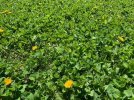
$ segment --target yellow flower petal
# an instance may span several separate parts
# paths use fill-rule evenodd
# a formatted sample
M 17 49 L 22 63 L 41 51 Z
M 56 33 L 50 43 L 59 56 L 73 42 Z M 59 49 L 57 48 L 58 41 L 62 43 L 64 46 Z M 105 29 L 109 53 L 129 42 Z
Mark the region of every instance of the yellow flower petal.
M 124 42 L 125 40 L 123 37 L 119 36 L 118 35 L 118 39 L 120 42 Z
M 8 14 L 11 14 L 13 12 L 9 11 Z
M 12 82 L 11 78 L 8 77 L 4 79 L 5 86 L 6 85 L 10 85 Z
M 69 80 L 65 82 L 64 85 L 66 88 L 71 88 L 73 85 L 73 81 L 71 80 Z
M 4 10 L 4 11 L 0 13 L 4 14 L 8 14 L 12 13 L 12 12 L 8 10 Z
M 32 46 L 32 50 L 35 50 L 39 47 L 36 46 Z
M 2 29 L 0 29 L 0 33 L 4 32 L 4 30 Z

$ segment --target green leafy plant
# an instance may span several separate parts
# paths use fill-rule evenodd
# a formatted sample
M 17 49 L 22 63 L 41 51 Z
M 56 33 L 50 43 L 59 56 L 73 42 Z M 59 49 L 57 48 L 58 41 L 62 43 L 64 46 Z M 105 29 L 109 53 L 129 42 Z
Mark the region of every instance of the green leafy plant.
M 0 0 L 0 70 L 0 99 L 5 100 L 42 100 L 112 100 L 134 100 L 134 32 L 133 28 L 134 24 L 134 20 L 133 15 L 134 13 L 132 0 L 112 0 L 114 1 L 106 0 Z

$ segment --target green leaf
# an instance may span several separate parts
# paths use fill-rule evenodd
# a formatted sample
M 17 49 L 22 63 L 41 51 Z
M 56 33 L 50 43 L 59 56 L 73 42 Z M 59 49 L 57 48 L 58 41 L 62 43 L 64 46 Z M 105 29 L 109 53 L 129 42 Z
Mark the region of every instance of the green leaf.
M 31 92 L 27 97 L 28 100 L 35 100 L 34 97 L 34 96 Z
M 116 88 L 114 88 L 112 84 L 108 84 L 110 85 L 105 85 L 105 90 L 106 90 L 108 94 L 111 99 L 116 99 L 120 97 L 120 91 Z
M 55 93 L 55 100 L 63 100 L 61 94 L 59 93 Z
M 30 76 L 29 78 L 31 81 L 35 81 L 35 77 Z
M 24 93 L 25 89 L 26 89 L 27 85 L 23 85 L 21 91 L 20 89 L 21 93 Z
M 123 93 L 124 93 L 126 97 L 130 97 L 134 96 L 133 89 L 134 91 L 134 88 L 130 88 L 126 90 L 125 89 Z

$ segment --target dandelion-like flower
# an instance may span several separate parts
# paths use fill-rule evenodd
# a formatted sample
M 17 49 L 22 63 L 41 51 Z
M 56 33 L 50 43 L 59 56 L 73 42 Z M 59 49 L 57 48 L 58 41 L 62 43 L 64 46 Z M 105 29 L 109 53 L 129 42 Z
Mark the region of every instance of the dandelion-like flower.
M 12 83 L 12 79 L 8 77 L 4 79 L 5 86 L 6 85 L 10 85 Z
M 64 84 L 65 87 L 67 88 L 71 88 L 73 85 L 73 81 L 71 80 L 67 80 Z
M 120 42 L 124 42 L 125 41 L 123 37 L 119 36 L 118 35 L 118 39 Z
M 32 46 L 32 49 L 33 51 L 37 49 L 39 47 L 35 46 Z
M 0 33 L 4 32 L 4 30 L 2 29 L 0 29 Z

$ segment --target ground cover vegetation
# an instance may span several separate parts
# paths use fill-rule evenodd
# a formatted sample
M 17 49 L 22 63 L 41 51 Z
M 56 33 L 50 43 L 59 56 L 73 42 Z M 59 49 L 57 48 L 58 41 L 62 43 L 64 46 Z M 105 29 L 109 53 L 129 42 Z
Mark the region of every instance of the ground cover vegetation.
M 134 100 L 134 5 L 134 0 L 0 0 L 0 99 L 5 100 L 75 100 Z

